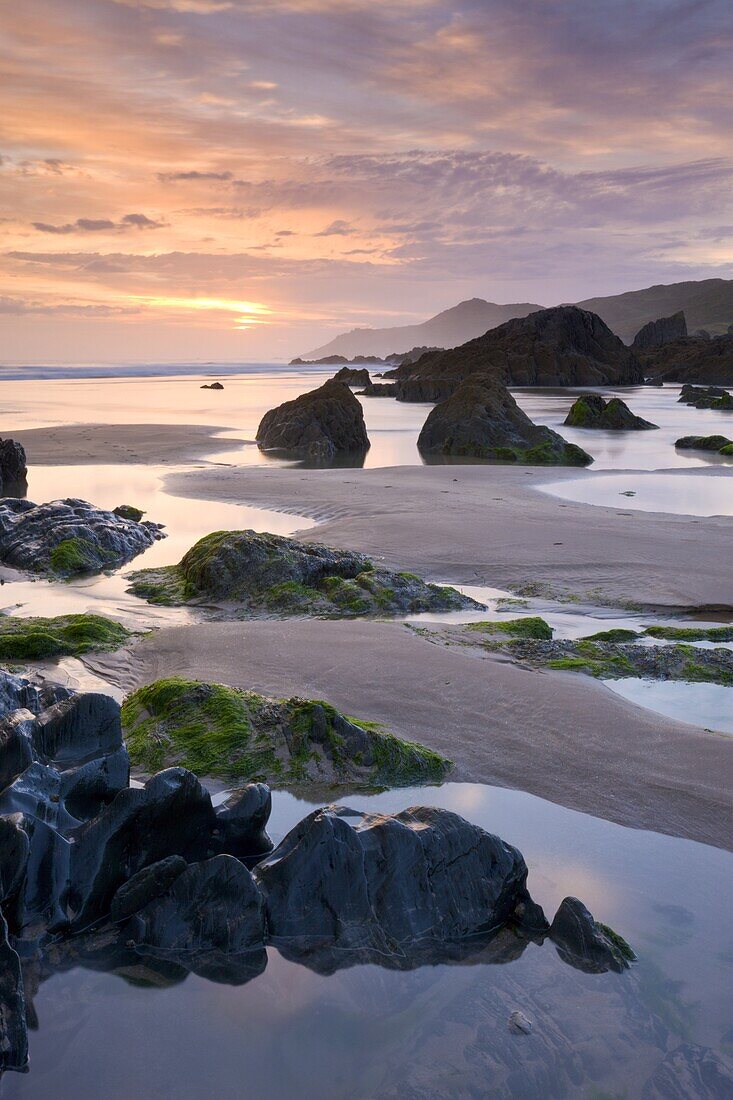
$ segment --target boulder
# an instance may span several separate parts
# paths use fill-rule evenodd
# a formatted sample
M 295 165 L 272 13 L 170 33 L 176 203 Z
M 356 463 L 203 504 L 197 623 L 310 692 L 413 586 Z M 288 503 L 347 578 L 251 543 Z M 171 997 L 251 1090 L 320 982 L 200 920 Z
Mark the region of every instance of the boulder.
M 117 923 L 130 917 L 166 892 L 177 878 L 181 875 L 188 865 L 180 855 L 171 855 L 142 869 L 121 885 L 116 892 L 110 905 L 110 918 Z
M 61 798 L 68 813 L 79 821 L 85 821 L 97 815 L 118 793 L 129 785 L 130 767 L 129 755 L 126 748 L 123 746 L 114 751 L 105 751 L 103 755 L 77 767 L 66 770 L 61 775 Z
M 7 927 L 5 920 L 0 913 L 0 1075 L 7 1070 L 23 1071 L 28 1065 L 28 1053 L 26 1011 L 22 974 L 18 955 L 8 942 Z
M 34 751 L 40 760 L 67 769 L 87 762 L 103 755 L 116 752 L 122 748 L 122 735 L 119 704 L 109 696 L 101 693 L 90 692 L 76 694 L 49 707 L 41 712 L 33 725 L 32 736 Z
M 731 445 L 733 441 L 722 435 L 715 434 L 708 436 L 686 436 L 676 440 L 675 447 L 679 449 L 696 449 L 711 452 L 719 452 Z
M 152 777 L 143 788 L 129 788 L 120 792 L 98 816 L 80 827 L 74 838 L 70 872 L 69 909 L 73 916 L 74 927 L 82 927 L 108 911 L 111 901 L 119 887 L 141 869 L 170 855 L 180 855 L 187 859 L 206 854 L 215 823 L 215 819 L 210 797 L 193 774 L 181 768 L 171 768 Z
M 188 865 L 158 897 L 152 900 L 135 916 L 128 928 L 129 936 L 138 944 L 143 944 L 168 951 L 191 954 L 216 951 L 231 954 L 265 947 L 264 902 L 251 874 L 241 862 L 230 855 L 220 854 L 204 861 Z
M 222 803 L 216 807 L 216 819 L 215 842 L 220 851 L 241 858 L 257 858 L 272 850 L 273 843 L 266 830 L 272 807 L 272 799 L 269 787 L 263 783 L 251 783 L 242 789 L 235 791 Z
M 509 386 L 588 386 L 641 384 L 644 375 L 635 356 L 597 315 L 573 306 L 561 306 L 537 311 L 521 318 L 515 318 L 456 348 L 423 355 L 414 365 L 403 365 L 389 375 L 397 380 L 397 399 L 408 401 L 441 401 L 450 396 L 463 381 L 474 375 L 489 376 Z
M 26 454 L 21 444 L 11 439 L 0 439 L 0 496 L 23 496 L 27 490 L 27 475 Z
M 644 325 L 636 335 L 631 345 L 633 350 L 645 350 L 656 348 L 688 335 L 685 314 L 681 310 L 670 316 L 657 319 Z
M 587 973 L 623 972 L 636 957 L 629 945 L 611 929 L 595 921 L 591 913 L 576 897 L 566 897 L 561 903 L 550 927 L 549 935 L 563 961 L 574 967 Z
M 196 542 L 177 565 L 134 572 L 130 591 L 154 603 L 174 604 L 217 601 L 236 602 L 253 615 L 321 615 L 346 617 L 414 611 L 447 610 L 480 606 L 454 589 L 427 583 L 414 574 L 378 568 L 366 555 L 284 537 L 251 531 L 216 532 Z
M 722 411 L 733 411 L 733 395 L 727 390 L 721 387 L 713 386 L 702 387 L 684 383 L 680 391 L 679 402 L 700 409 L 714 409 Z
M 357 368 L 346 366 L 340 369 L 333 377 L 333 381 L 337 381 L 350 385 L 363 385 L 368 386 L 370 383 L 370 377 L 369 370 L 365 368 Z
M 68 498 L 37 505 L 27 500 L 5 499 L 0 501 L 0 562 L 18 569 L 61 576 L 100 572 L 117 568 L 141 553 L 159 539 L 165 537 L 160 524 L 132 521 L 112 512 L 98 509 L 83 500 Z
M 654 429 L 658 426 L 632 413 L 624 401 L 615 397 L 608 400 L 597 394 L 581 394 L 573 404 L 564 422 L 568 427 L 609 430 L 645 430 Z
M 518 405 L 506 387 L 492 376 L 474 376 L 461 384 L 452 395 L 436 406 L 428 416 L 418 438 L 418 448 L 422 454 L 478 457 L 503 462 L 515 462 L 539 465 L 562 465 L 585 466 L 593 459 L 579 447 L 569 444 L 550 428 L 534 424 Z
M 143 510 L 131 505 L 124 504 L 114 507 L 113 512 L 114 514 L 122 518 L 136 522 L 140 522 L 145 514 Z
M 395 815 L 367 814 L 341 807 L 328 807 L 313 811 L 290 832 L 274 852 L 256 866 L 253 876 L 265 898 L 268 930 L 273 941 L 297 939 L 338 948 L 394 951 L 413 941 L 448 941 L 487 932 L 512 920 L 519 906 L 528 896 L 526 886 L 527 868 L 519 851 L 447 810 L 418 806 Z
M 338 454 L 364 453 L 370 445 L 365 426 L 362 406 L 345 383 L 331 379 L 318 388 L 283 404 L 265 414 L 257 430 L 256 441 L 263 450 L 279 450 L 298 455 L 320 458 L 331 458 Z

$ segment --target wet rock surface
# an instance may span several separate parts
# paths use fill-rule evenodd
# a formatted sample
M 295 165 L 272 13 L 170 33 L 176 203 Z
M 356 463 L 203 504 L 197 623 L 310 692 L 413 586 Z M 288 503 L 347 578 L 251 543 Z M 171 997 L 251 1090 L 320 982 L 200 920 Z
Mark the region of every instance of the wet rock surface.
M 462 383 L 451 396 L 440 403 L 430 412 L 418 438 L 418 448 L 422 454 L 478 457 L 503 462 L 549 465 L 583 466 L 592 462 L 591 456 L 574 444 L 569 444 L 550 428 L 533 424 L 504 385 L 492 377 L 475 376 Z
M 573 404 L 564 422 L 565 425 L 577 428 L 599 429 L 616 431 L 625 430 L 645 430 L 654 429 L 658 426 L 632 413 L 624 401 L 618 398 L 605 399 L 597 394 L 582 394 Z
M 330 379 L 321 386 L 279 406 L 265 414 L 256 433 L 257 444 L 263 449 L 280 451 L 294 455 L 326 460 L 345 454 L 363 454 L 370 446 L 361 405 L 345 382 Z
M 34 573 L 44 573 L 63 577 L 88 573 L 95 573 L 118 568 L 141 553 L 157 540 L 165 537 L 161 525 L 147 521 L 137 522 L 98 508 L 80 499 L 69 498 L 37 505 L 27 500 L 5 499 L 0 501 L 0 560 L 3 564 Z
M 481 606 L 451 588 L 428 584 L 414 574 L 387 570 L 376 565 L 366 555 L 255 531 L 215 532 L 196 543 L 176 566 L 133 572 L 131 592 L 152 602 L 175 604 L 215 600 L 238 605 L 241 612 L 251 615 L 352 617 L 409 611 L 448 610 Z
M 463 381 L 474 375 L 491 376 L 508 386 L 583 386 L 640 384 L 643 380 L 641 368 L 634 355 L 597 315 L 573 306 L 562 306 L 542 310 L 511 320 L 456 348 L 425 355 L 414 364 L 400 367 L 389 375 L 397 381 L 397 398 L 406 401 L 441 401 L 450 396 Z
M 298 699 L 278 700 L 212 683 L 175 678 L 153 682 L 137 690 L 124 703 L 122 712 L 125 731 L 133 762 L 149 774 L 169 764 L 182 764 L 198 774 L 215 776 L 231 782 L 252 782 L 244 791 L 235 793 L 217 812 L 217 828 L 225 851 L 264 854 L 271 846 L 265 830 L 271 804 L 268 787 L 252 781 L 263 779 L 277 787 L 299 786 L 305 783 L 336 784 L 362 787 L 401 786 L 441 781 L 451 771 L 451 762 L 419 744 L 399 739 L 388 731 L 343 715 L 325 701 Z
M 591 913 L 576 897 L 566 897 L 561 903 L 550 927 L 549 936 L 563 959 L 576 968 L 588 973 L 604 973 L 610 970 L 620 973 L 629 967 L 636 957 L 633 951 L 616 933 L 595 921 Z

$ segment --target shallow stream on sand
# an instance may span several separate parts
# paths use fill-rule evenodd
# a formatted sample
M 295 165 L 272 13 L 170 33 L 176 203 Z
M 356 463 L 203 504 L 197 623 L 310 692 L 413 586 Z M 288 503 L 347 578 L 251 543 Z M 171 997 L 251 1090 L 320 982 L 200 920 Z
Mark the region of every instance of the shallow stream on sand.
M 636 948 L 640 961 L 626 974 L 585 975 L 563 962 L 549 943 L 528 946 L 521 957 L 497 959 L 490 948 L 455 965 L 437 964 L 400 972 L 398 958 L 364 966 L 341 954 L 327 964 L 335 973 L 318 973 L 270 948 L 266 970 L 245 985 L 216 984 L 190 975 L 182 986 L 161 979 L 145 988 L 142 973 L 103 973 L 79 968 L 47 976 L 34 999 L 39 1029 L 31 1033 L 31 1073 L 4 1076 L 0 1089 L 3 1100 L 107 1100 L 198 1100 L 209 1096 L 224 1100 L 278 1100 L 330 1098 L 509 1096 L 523 1100 L 636 1096 L 667 1053 L 696 1043 L 720 1052 L 730 1043 L 730 992 L 733 982 L 733 932 L 730 921 L 733 856 L 708 846 L 614 825 L 518 792 L 472 784 L 451 784 L 343 799 L 357 808 L 392 812 L 421 802 L 447 807 L 520 847 L 528 863 L 531 894 L 551 914 L 564 895 L 578 895 L 598 918 L 616 928 Z M 316 804 L 277 792 L 270 831 L 276 842 Z M 518 1008 L 534 1024 L 530 1036 L 510 1032 L 507 1017 Z

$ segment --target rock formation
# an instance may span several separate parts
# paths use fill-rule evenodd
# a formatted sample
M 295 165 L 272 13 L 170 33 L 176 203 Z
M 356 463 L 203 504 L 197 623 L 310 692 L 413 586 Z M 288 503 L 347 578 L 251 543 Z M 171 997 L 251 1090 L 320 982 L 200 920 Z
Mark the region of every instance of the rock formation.
M 575 897 L 566 897 L 562 902 L 552 922 L 549 934 L 561 957 L 575 967 L 588 973 L 621 972 L 637 957 L 627 943 L 609 928 L 595 921 L 588 909 Z
M 571 427 L 620 431 L 625 430 L 645 430 L 654 429 L 658 426 L 632 413 L 624 401 L 616 397 L 606 400 L 598 394 L 582 394 L 574 402 L 563 424 Z
M 60 576 L 99 572 L 118 568 L 145 550 L 157 540 L 165 537 L 161 525 L 147 521 L 138 522 L 98 508 L 82 500 L 68 498 L 37 505 L 28 500 L 6 499 L 0 501 L 0 562 L 15 568 L 36 573 L 48 573 Z
M 455 349 L 425 355 L 414 364 L 398 368 L 389 375 L 397 380 L 397 399 L 408 401 L 439 401 L 451 395 L 460 383 L 473 375 L 491 376 L 508 386 L 569 386 L 628 385 L 642 383 L 643 375 L 634 355 L 597 315 L 570 306 L 541 310 L 523 318 L 514 319 Z
M 721 387 L 712 386 L 702 387 L 690 384 L 686 384 L 681 387 L 679 402 L 692 406 L 698 409 L 712 409 L 724 411 L 733 411 L 733 395 L 727 390 Z
M 276 450 L 318 459 L 331 459 L 337 454 L 364 453 L 370 446 L 361 405 L 345 383 L 331 379 L 320 387 L 283 404 L 265 414 L 258 428 L 256 437 L 258 445 L 265 450 Z
M 215 532 L 198 541 L 177 565 L 133 572 L 131 592 L 154 603 L 181 604 L 199 600 L 235 602 L 252 615 L 318 615 L 348 617 L 409 611 L 448 610 L 480 606 L 452 588 L 428 584 L 414 574 L 387 570 L 376 565 L 363 554 L 254 531 Z
M 684 312 L 680 310 L 669 317 L 663 317 L 645 324 L 637 333 L 631 345 L 633 351 L 641 351 L 659 347 L 688 335 L 686 321 Z
M 703 385 L 727 386 L 733 384 L 733 335 L 721 335 L 711 338 L 690 336 L 676 340 L 659 347 L 637 353 L 646 376 L 665 382 L 689 383 Z
M 11 439 L 0 439 L 0 496 L 23 496 L 27 490 L 27 470 L 25 450 L 20 443 Z
M 201 389 L 216 390 L 223 390 L 224 386 L 221 382 L 217 381 L 210 384 L 204 384 L 200 387 Z
M 279 787 L 308 783 L 357 785 L 362 787 L 401 786 L 443 781 L 452 766 L 450 761 L 419 744 L 402 740 L 385 730 L 346 717 L 324 701 L 299 699 L 278 700 L 216 684 L 177 678 L 153 682 L 138 689 L 124 703 L 121 714 L 132 762 L 147 773 L 177 762 L 197 773 L 239 783 L 262 779 Z M 261 785 L 250 785 L 244 804 L 239 796 L 218 812 L 219 828 L 228 850 L 236 855 L 242 846 L 250 853 L 267 847 L 264 829 L 270 810 L 269 790 Z
M 348 385 L 364 385 L 368 386 L 370 383 L 370 376 L 369 371 L 365 368 L 356 368 L 345 366 L 340 369 L 333 377 L 333 381 L 343 382 Z
M 478 457 L 503 462 L 515 462 L 538 465 L 561 465 L 584 466 L 592 461 L 591 456 L 575 445 L 566 443 L 559 435 L 547 427 L 535 425 L 519 407 L 507 388 L 494 377 L 475 376 L 462 383 L 451 396 L 444 400 L 431 411 L 420 433 L 417 446 L 422 454 Z
M 718 434 L 706 436 L 687 436 L 677 439 L 674 446 L 679 449 L 695 449 L 710 452 L 717 452 L 726 455 L 733 453 L 733 442 L 725 436 Z
M 357 391 L 358 396 L 379 397 L 395 397 L 397 392 L 397 387 L 396 383 L 377 383 L 369 382 L 362 391 Z

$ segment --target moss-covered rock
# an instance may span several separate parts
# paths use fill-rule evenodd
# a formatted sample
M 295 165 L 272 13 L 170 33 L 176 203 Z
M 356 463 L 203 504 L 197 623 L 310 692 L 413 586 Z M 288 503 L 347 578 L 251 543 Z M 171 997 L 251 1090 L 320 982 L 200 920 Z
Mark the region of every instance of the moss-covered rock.
M 566 426 L 578 428 L 620 431 L 629 430 L 645 430 L 656 429 L 658 426 L 632 413 L 624 401 L 614 397 L 607 401 L 598 394 L 583 394 L 577 398 L 571 407 L 564 422 Z
M 64 656 L 77 656 L 86 652 L 115 648 L 124 644 L 133 635 L 119 623 L 106 617 L 92 614 L 73 614 L 49 618 L 24 618 L 12 616 L 0 616 L 0 661 L 32 661 Z
M 493 634 L 507 634 L 520 638 L 542 640 L 550 640 L 553 636 L 553 630 L 545 620 L 538 616 L 529 616 L 506 621 L 482 621 L 469 624 L 467 630 L 478 631 Z
M 235 603 L 248 615 L 351 617 L 366 615 L 410 613 L 483 607 L 452 588 L 428 584 L 414 574 L 383 569 L 362 554 L 254 531 L 221 531 L 206 536 L 193 546 L 177 565 L 132 573 L 130 591 L 152 603 L 171 604 L 212 601 Z
M 717 627 L 677 627 L 662 625 L 645 626 L 645 633 L 652 638 L 684 642 L 702 641 L 717 642 L 733 642 L 733 626 L 728 625 Z
M 730 447 L 733 442 L 723 435 L 715 434 L 707 436 L 686 436 L 679 439 L 675 442 L 675 447 L 681 449 L 696 449 L 714 452 L 722 452 L 724 448 Z
M 134 522 L 140 522 L 145 514 L 144 511 L 134 506 L 127 504 L 122 504 L 113 509 L 114 514 L 124 519 L 130 520 Z
M 640 636 L 638 631 L 625 628 L 613 628 L 606 631 L 602 631 L 586 637 L 584 641 L 615 643 L 623 643 L 636 641 Z
M 401 786 L 442 781 L 452 767 L 451 762 L 421 745 L 399 739 L 377 725 L 344 716 L 326 702 L 299 699 L 279 700 L 217 684 L 171 677 L 142 687 L 127 698 L 122 707 L 123 726 L 132 763 L 148 773 L 179 764 L 199 775 L 215 776 L 228 781 L 265 781 L 279 787 L 311 783 L 362 786 Z

